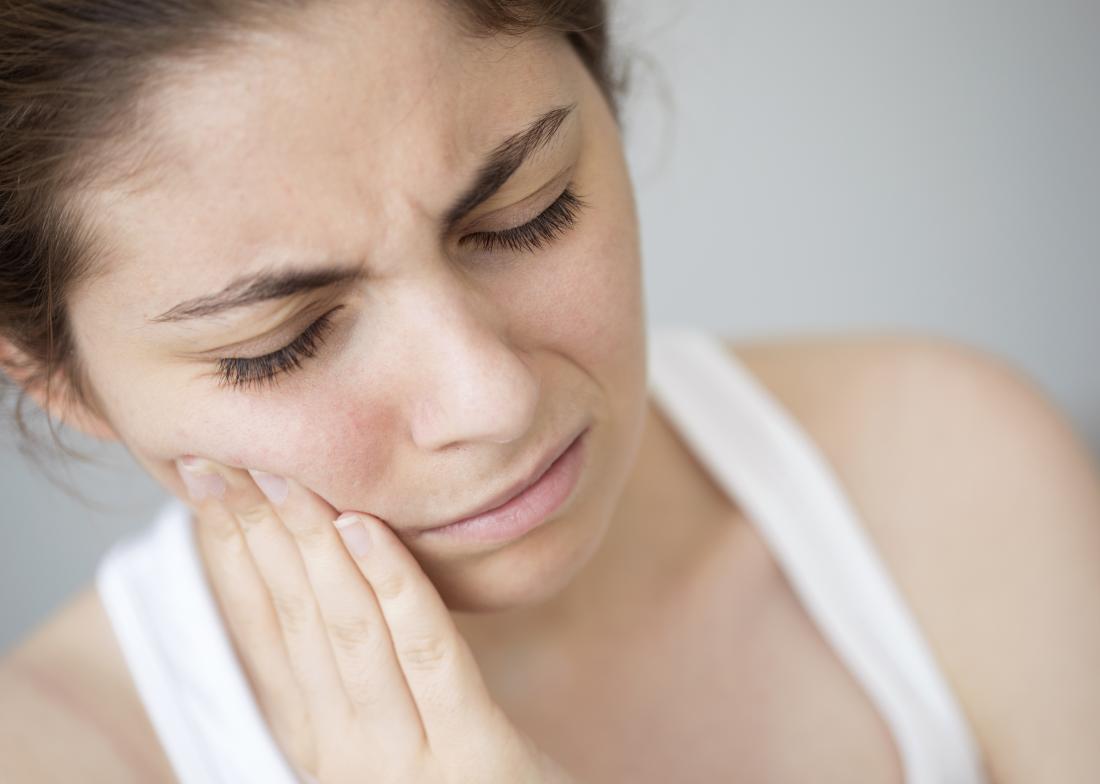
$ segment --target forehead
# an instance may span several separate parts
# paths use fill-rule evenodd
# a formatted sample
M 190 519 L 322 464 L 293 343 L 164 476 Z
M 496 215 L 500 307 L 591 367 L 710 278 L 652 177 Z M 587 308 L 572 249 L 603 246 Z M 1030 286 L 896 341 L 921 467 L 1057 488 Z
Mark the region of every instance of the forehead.
M 200 276 L 201 259 L 251 259 L 256 251 L 308 253 L 324 238 L 333 252 L 357 253 L 350 245 L 369 235 L 371 243 L 384 242 L 388 227 L 440 210 L 465 185 L 480 157 L 505 136 L 524 127 L 536 115 L 574 96 L 567 44 L 562 37 L 538 32 L 517 38 L 468 36 L 440 0 L 402 0 L 389 2 L 319 3 L 281 28 L 248 34 L 241 43 L 205 57 L 168 66 L 142 106 L 149 153 L 143 156 L 137 178 L 95 190 L 85 202 L 94 224 L 115 251 L 107 274 L 134 265 L 179 264 L 183 256 Z

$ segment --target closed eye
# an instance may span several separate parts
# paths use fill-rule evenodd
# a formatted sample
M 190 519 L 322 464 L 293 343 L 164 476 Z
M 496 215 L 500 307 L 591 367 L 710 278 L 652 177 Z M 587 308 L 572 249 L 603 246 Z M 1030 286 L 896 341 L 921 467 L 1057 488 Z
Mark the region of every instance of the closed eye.
M 234 388 L 257 387 L 272 383 L 280 374 L 300 368 L 305 360 L 315 356 L 332 326 L 333 315 L 344 306 L 338 306 L 321 316 L 306 328 L 298 337 L 282 348 L 264 355 L 255 357 L 230 357 L 217 359 L 217 373 L 219 381 L 222 385 Z
M 258 357 L 225 357 L 217 360 L 217 377 L 221 385 L 233 388 L 256 388 L 273 383 L 281 374 L 301 368 L 305 360 L 312 358 L 317 354 L 332 327 L 333 315 L 344 306 L 340 306 L 324 314 L 307 327 L 301 334 L 283 348 Z M 577 224 L 580 211 L 589 205 L 578 196 L 570 183 L 551 205 L 533 219 L 519 226 L 503 230 L 474 232 L 461 238 L 458 244 L 488 251 L 535 252 L 561 237 Z
M 522 225 L 504 230 L 474 232 L 459 239 L 459 245 L 469 245 L 484 251 L 495 251 L 506 250 L 516 252 L 533 252 L 556 240 L 576 225 L 579 213 L 588 204 L 576 195 L 571 182 L 556 200 L 545 210 L 533 219 Z

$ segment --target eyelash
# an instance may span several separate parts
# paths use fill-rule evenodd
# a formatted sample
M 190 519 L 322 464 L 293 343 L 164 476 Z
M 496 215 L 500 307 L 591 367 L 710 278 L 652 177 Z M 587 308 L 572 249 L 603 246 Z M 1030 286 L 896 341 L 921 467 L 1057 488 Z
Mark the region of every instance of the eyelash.
M 232 357 L 217 360 L 219 382 L 235 389 L 263 386 L 274 382 L 281 374 L 300 368 L 305 360 L 315 357 L 332 325 L 332 316 L 342 308 L 338 307 L 320 317 L 285 347 L 258 357 Z M 499 231 L 472 233 L 461 239 L 459 244 L 469 244 L 486 251 L 507 250 L 515 252 L 533 252 L 539 250 L 560 237 L 575 226 L 580 211 L 588 204 L 575 194 L 571 183 L 547 209 L 523 225 Z
M 222 358 L 217 361 L 219 381 L 223 384 L 235 388 L 258 387 L 274 381 L 282 373 L 300 368 L 304 360 L 315 356 L 325 336 L 332 329 L 332 317 L 342 306 L 323 315 L 306 328 L 300 335 L 283 348 L 259 357 Z
M 576 224 L 579 212 L 588 204 L 575 194 L 571 183 L 550 206 L 537 216 L 523 225 L 499 231 L 487 232 L 478 232 L 468 235 L 460 240 L 460 244 L 471 244 L 484 251 L 506 250 L 517 252 L 534 252 L 563 235 Z

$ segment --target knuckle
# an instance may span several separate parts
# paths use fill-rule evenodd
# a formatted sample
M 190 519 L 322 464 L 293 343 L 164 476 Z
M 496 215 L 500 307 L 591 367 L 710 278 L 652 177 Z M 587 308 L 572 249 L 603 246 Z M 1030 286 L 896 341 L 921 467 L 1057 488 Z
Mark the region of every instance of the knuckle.
M 209 536 L 213 541 L 233 554 L 238 555 L 247 549 L 242 537 L 240 530 L 232 518 L 225 516 L 202 521 L 200 530 Z
M 371 585 L 378 599 L 384 601 L 392 601 L 407 592 L 409 583 L 408 578 L 399 571 L 394 571 L 371 579 Z
M 397 644 L 397 653 L 400 660 L 406 664 L 418 669 L 438 669 L 447 665 L 451 657 L 451 647 L 445 639 L 437 635 L 423 635 L 407 639 Z
M 272 595 L 272 602 L 283 629 L 290 634 L 298 633 L 305 629 L 310 610 L 308 604 L 302 597 L 295 595 L 280 595 Z
M 319 551 L 331 541 L 332 532 L 327 527 L 313 523 L 306 523 L 287 526 L 296 542 L 303 548 L 307 548 Z
M 354 617 L 352 618 L 338 618 L 329 622 L 328 627 L 331 640 L 334 647 L 345 653 L 361 653 L 365 645 L 371 642 L 374 636 L 369 623 L 361 618 Z
M 270 521 L 271 516 L 268 510 L 262 505 L 255 505 L 234 510 L 234 515 L 244 530 L 250 529 Z

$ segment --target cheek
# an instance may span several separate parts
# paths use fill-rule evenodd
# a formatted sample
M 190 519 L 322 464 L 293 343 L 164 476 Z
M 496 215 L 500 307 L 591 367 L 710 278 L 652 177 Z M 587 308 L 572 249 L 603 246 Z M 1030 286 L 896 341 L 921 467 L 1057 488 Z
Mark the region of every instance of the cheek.
M 237 465 L 259 468 L 293 478 L 317 493 L 338 508 L 351 508 L 356 500 L 365 496 L 391 462 L 389 451 L 396 442 L 393 436 L 395 420 L 380 401 L 371 399 L 360 390 L 337 388 L 323 393 L 305 392 L 280 398 L 257 408 L 269 408 L 268 415 L 255 420 L 246 420 L 227 430 L 222 451 Z
M 391 451 L 398 442 L 398 414 L 381 400 L 363 394 L 361 390 L 349 388 L 332 393 L 322 400 L 299 401 L 295 403 L 298 423 L 294 438 L 278 446 L 273 457 L 286 467 L 285 472 L 318 493 L 338 509 L 359 508 L 357 501 L 371 496 L 373 489 L 384 481 L 385 473 L 395 463 Z
M 640 258 L 629 211 L 620 203 L 598 218 L 576 246 L 568 249 L 568 261 L 555 269 L 556 279 L 545 279 L 539 299 L 540 307 L 528 311 L 542 313 L 534 334 L 552 345 L 568 347 L 571 355 L 581 365 L 605 369 L 623 355 L 626 345 L 635 339 L 638 326 L 644 319 Z
M 388 451 L 395 443 L 395 416 L 379 399 L 373 399 L 351 385 L 320 390 L 286 387 L 282 393 L 264 397 L 222 396 L 199 403 L 193 400 L 170 407 L 177 412 L 168 428 L 162 420 L 157 428 L 147 427 L 132 419 L 126 441 L 144 463 L 169 462 L 182 454 L 193 454 L 235 467 L 254 468 L 294 478 L 339 508 L 351 508 L 367 494 L 391 459 Z
M 638 227 L 631 183 L 617 149 L 608 144 L 585 174 L 593 201 L 592 212 L 582 222 L 581 241 L 576 249 L 570 249 L 569 273 L 557 282 L 557 289 L 569 306 L 557 319 L 560 328 L 567 332 L 561 337 L 593 360 L 611 359 L 621 354 L 627 342 L 634 340 L 638 325 L 644 318 L 644 307 Z

